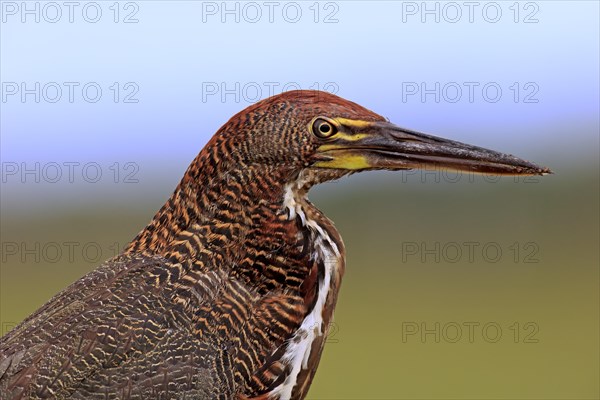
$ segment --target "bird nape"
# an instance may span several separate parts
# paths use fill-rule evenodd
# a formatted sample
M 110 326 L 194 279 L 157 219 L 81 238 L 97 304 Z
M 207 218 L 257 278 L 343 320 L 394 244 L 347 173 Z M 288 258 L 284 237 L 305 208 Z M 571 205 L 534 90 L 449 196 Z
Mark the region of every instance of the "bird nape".
M 316 91 L 292 91 L 263 100 L 241 111 L 220 128 L 191 164 L 171 197 L 122 253 L 63 290 L 0 340 L 0 399 L 58 399 L 304 399 L 318 366 L 344 273 L 345 257 L 344 245 L 332 222 L 307 199 L 307 191 L 314 185 L 358 171 L 385 169 L 439 168 L 502 175 L 543 175 L 551 171 L 513 156 L 400 128 L 361 106 L 328 93 Z

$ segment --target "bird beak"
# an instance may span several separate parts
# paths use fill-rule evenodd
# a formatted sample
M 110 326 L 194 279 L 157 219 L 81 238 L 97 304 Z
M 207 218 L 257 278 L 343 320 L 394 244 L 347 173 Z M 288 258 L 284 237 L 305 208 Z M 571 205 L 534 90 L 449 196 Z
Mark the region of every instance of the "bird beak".
M 340 131 L 317 150 L 320 158 L 314 165 L 317 167 L 356 170 L 381 169 L 397 170 L 406 169 L 445 169 L 497 175 L 542 175 L 552 173 L 548 168 L 542 167 L 519 158 L 487 149 L 433 136 L 403 128 L 387 122 L 370 122 L 338 118 L 334 120 L 339 124 Z

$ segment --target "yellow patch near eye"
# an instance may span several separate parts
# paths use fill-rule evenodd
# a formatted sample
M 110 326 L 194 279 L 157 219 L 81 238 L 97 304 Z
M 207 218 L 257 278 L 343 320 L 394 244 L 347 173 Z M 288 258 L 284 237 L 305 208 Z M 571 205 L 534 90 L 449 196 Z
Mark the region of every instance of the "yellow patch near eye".
M 371 135 L 367 134 L 358 134 L 350 135 L 343 133 L 339 132 L 335 137 L 335 138 L 340 139 L 342 139 L 346 141 L 357 141 L 365 138 Z
M 321 146 L 317 149 L 319 152 L 323 152 L 331 150 L 343 149 L 347 148 L 347 146 L 335 144 L 327 144 Z
M 343 118 L 335 118 L 335 122 L 336 121 L 342 125 L 359 128 L 365 128 L 370 126 L 374 123 L 372 121 L 356 120 L 349 119 Z
M 366 169 L 370 167 L 368 160 L 363 156 L 351 154 L 344 154 L 340 152 L 339 155 L 337 154 L 334 155 L 334 159 L 325 161 L 319 161 L 314 164 L 316 167 L 329 168 L 352 170 Z

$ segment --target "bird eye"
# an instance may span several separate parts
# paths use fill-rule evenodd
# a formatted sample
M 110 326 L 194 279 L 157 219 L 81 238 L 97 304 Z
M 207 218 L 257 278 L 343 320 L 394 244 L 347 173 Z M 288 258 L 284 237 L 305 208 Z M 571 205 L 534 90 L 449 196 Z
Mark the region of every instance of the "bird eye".
M 328 138 L 337 133 L 337 129 L 335 125 L 331 122 L 323 118 L 316 118 L 312 124 L 312 130 L 313 134 L 320 138 Z

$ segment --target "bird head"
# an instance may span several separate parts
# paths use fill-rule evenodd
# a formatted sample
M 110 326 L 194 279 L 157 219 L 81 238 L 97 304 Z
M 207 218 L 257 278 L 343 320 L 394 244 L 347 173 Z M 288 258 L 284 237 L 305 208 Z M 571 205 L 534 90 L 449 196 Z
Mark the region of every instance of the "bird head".
M 221 149 L 228 157 L 215 155 L 224 162 L 233 161 L 233 167 L 260 165 L 267 167 L 269 171 L 284 170 L 283 179 L 288 181 L 304 175 L 307 186 L 333 179 L 355 172 L 368 170 L 445 169 L 497 175 L 543 175 L 552 171 L 513 156 L 399 127 L 381 116 L 357 104 L 326 92 L 304 90 L 286 92 L 259 102 L 243 110 L 223 126 L 206 148 Z

